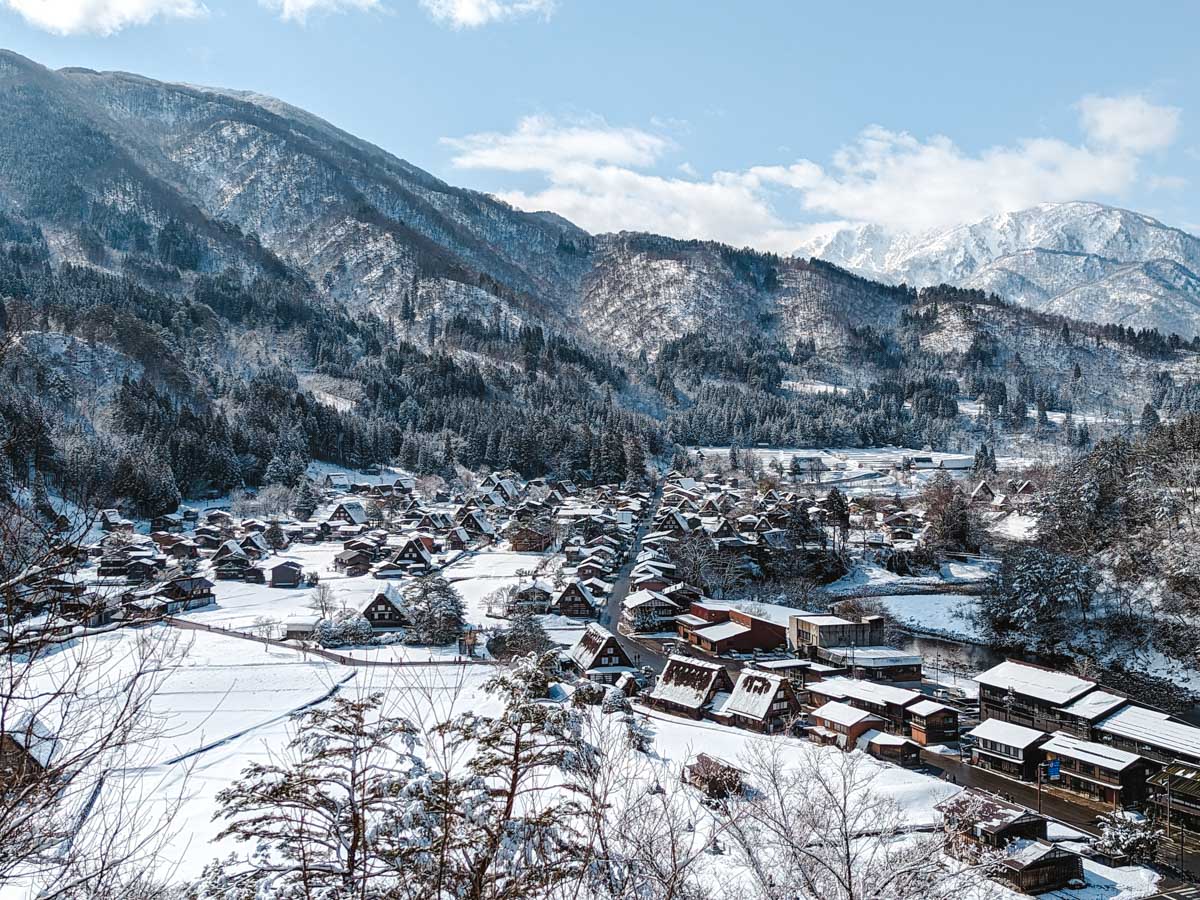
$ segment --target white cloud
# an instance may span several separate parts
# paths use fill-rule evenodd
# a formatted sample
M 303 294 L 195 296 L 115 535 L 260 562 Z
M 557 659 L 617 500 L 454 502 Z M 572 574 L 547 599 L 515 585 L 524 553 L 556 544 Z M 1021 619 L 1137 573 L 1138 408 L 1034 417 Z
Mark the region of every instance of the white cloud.
M 788 253 L 810 235 L 830 229 L 837 222 L 869 222 L 899 231 L 918 231 L 957 224 L 1043 202 L 1118 197 L 1137 184 L 1164 190 L 1179 183 L 1167 177 L 1139 176 L 1143 155 L 1170 145 L 1178 128 L 1179 110 L 1153 105 L 1139 97 L 1087 97 L 1078 105 L 1085 140 L 1079 144 L 1057 138 L 1024 139 L 971 154 L 943 135 L 923 138 L 873 125 L 835 153 L 826 166 L 804 158 L 785 165 L 765 165 L 700 177 L 686 163 L 673 167 L 684 176 L 657 173 L 676 144 L 666 135 L 632 127 L 614 127 L 599 119 L 567 121 L 541 116 L 523 118 L 513 131 L 481 133 L 444 141 L 456 151 L 452 161 L 458 168 L 541 174 L 546 183 L 540 189 L 503 191 L 499 196 L 524 209 L 551 209 L 592 231 L 647 230 L 683 237 L 711 238 Z
M 419 0 L 434 20 L 458 29 L 479 27 L 493 22 L 532 15 L 539 15 L 547 19 L 552 15 L 557 5 L 557 0 Z
M 854 143 L 836 152 L 828 169 L 809 163 L 802 164 L 797 178 L 794 165 L 777 182 L 801 190 L 803 206 L 810 211 L 907 231 L 919 231 L 978 219 L 993 213 L 1023 208 L 1037 203 L 1118 195 L 1133 185 L 1137 172 L 1137 156 L 1123 149 L 1081 147 L 1056 138 L 1022 140 L 1011 146 L 991 148 L 974 155 L 965 152 L 944 135 L 922 141 L 910 134 L 873 127 L 866 129 Z M 758 177 L 771 179 L 769 172 Z
M 280 14 L 281 20 L 296 22 L 302 24 L 306 23 L 309 16 L 314 13 L 333 13 L 368 10 L 380 8 L 379 0 L 259 0 L 261 5 Z
M 644 168 L 655 162 L 672 144 L 667 139 L 640 129 L 611 127 L 598 118 L 565 123 L 543 116 L 528 116 L 521 119 L 514 131 L 480 133 L 461 138 L 446 138 L 443 142 L 458 151 L 452 162 L 460 168 L 512 171 L 557 171 L 568 166 L 606 163 Z
M 1093 143 L 1135 153 L 1145 153 L 1165 148 L 1173 142 L 1177 134 L 1181 112 L 1179 108 L 1152 104 L 1143 97 L 1136 95 L 1109 97 L 1090 95 L 1081 100 L 1079 104 L 1084 131 Z
M 132 25 L 144 25 L 157 18 L 196 18 L 207 14 L 206 6 L 198 0 L 0 0 L 0 6 L 5 6 L 17 12 L 31 25 L 56 34 L 69 35 L 88 33 L 108 35 Z

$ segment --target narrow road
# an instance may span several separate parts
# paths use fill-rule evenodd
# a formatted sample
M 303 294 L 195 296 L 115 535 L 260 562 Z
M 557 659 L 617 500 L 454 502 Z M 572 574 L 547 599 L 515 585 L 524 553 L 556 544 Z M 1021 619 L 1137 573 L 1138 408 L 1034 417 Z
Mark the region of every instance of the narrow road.
M 662 483 L 660 482 L 652 495 L 645 514 L 636 532 L 625 564 L 619 569 L 600 621 L 617 636 L 618 642 L 636 666 L 650 666 L 660 673 L 666 664 L 666 656 L 622 634 L 619 629 L 621 617 L 621 603 L 629 593 L 631 572 L 641 548 L 643 539 L 650 529 L 662 499 Z

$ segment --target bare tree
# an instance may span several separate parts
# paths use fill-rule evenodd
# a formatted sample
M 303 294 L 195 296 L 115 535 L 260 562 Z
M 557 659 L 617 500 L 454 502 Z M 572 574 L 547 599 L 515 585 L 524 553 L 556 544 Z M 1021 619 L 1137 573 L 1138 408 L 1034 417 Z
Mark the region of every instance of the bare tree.
M 309 597 L 308 607 L 322 619 L 328 619 L 337 609 L 334 589 L 327 583 L 318 583 L 312 590 Z
M 742 876 L 732 896 L 785 900 L 801 896 L 814 900 L 864 900 L 886 896 L 892 900 L 937 900 L 963 896 L 966 886 L 983 877 L 980 872 L 952 864 L 945 855 L 943 835 L 914 833 L 907 828 L 899 807 L 872 785 L 880 764 L 861 754 L 813 749 L 798 754 L 778 743 L 758 742 L 749 748 L 744 768 L 755 773 L 755 786 L 745 804 L 729 804 L 723 816 Z

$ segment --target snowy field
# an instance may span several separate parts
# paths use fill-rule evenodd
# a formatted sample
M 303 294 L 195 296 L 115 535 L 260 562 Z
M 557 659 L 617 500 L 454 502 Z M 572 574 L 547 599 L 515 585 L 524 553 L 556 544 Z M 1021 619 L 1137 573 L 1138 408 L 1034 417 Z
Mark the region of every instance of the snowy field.
M 311 617 L 314 613 L 310 605 L 313 592 L 311 588 L 281 588 L 231 581 L 215 581 L 216 603 L 179 614 L 179 618 L 211 626 L 253 633 L 256 621 L 265 618 L 281 623 L 292 617 Z M 487 617 L 484 599 L 493 590 L 522 581 L 518 571 L 532 570 L 548 558 L 542 554 L 509 552 L 490 549 L 468 551 L 441 572 L 463 596 L 467 623 L 481 627 L 497 626 L 499 620 Z M 313 570 L 320 574 L 320 583 L 329 585 L 334 593 L 334 603 L 338 608 L 361 609 L 377 594 L 391 586 L 401 588 L 405 579 L 377 579 L 368 575 L 350 578 L 333 568 L 333 559 L 341 549 L 339 544 L 329 542 L 315 545 L 297 544 L 265 561 L 266 568 L 287 560 L 297 561 L 306 571 Z
M 500 702 L 482 689 L 493 668 L 444 666 L 404 669 L 343 667 L 280 648 L 267 648 L 247 641 L 158 625 L 86 638 L 118 671 L 139 641 L 162 641 L 170 664 L 163 667 L 161 688 L 151 704 L 159 735 L 140 749 L 138 762 L 121 778 L 110 778 L 106 790 L 126 804 L 135 803 L 140 821 L 161 832 L 163 863 L 172 866 L 174 879 L 195 878 L 211 859 L 247 849 L 229 840 L 215 841 L 223 823 L 216 818 L 218 793 L 237 779 L 247 763 L 276 761 L 284 755 L 290 737 L 289 714 L 340 693 L 343 697 L 383 692 L 389 714 L 404 716 L 426 728 L 462 712 L 499 713 Z M 614 783 L 625 796 L 644 794 L 653 784 L 677 784 L 681 767 L 701 751 L 752 769 L 751 756 L 768 751 L 778 752 L 787 767 L 808 761 L 822 767 L 838 765 L 843 754 L 838 750 L 783 736 L 764 737 L 734 728 L 639 710 L 653 739 L 649 754 L 621 755 Z M 895 802 L 906 828 L 936 829 L 935 804 L 960 790 L 943 780 L 862 757 L 861 763 L 871 773 L 870 790 Z M 1089 889 L 1070 896 L 1101 900 L 1124 900 L 1149 893 L 1152 877 L 1143 870 L 1106 870 L 1088 865 Z M 597 737 L 616 726 L 616 719 L 592 712 Z M 1014 895 L 999 887 L 987 895 L 1007 900 Z M 712 857 L 712 866 L 727 865 L 725 857 Z M 171 812 L 170 826 L 162 827 L 161 816 Z
M 466 619 L 469 623 L 481 626 L 495 626 L 502 621 L 486 615 L 486 597 L 494 591 L 529 580 L 528 576 L 522 577 L 519 572 L 532 572 L 550 559 L 543 553 L 522 553 L 489 549 L 469 555 L 445 568 L 442 574 L 463 595 Z M 538 577 L 549 579 L 553 576 L 552 570 Z M 550 560 L 552 566 L 556 561 Z

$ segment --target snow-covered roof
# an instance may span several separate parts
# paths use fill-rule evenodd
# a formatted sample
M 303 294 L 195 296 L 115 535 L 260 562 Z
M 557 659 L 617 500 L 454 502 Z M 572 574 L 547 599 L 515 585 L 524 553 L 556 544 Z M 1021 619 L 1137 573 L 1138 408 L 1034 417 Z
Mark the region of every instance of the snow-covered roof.
M 741 671 L 732 692 L 722 711 L 728 714 L 736 714 L 760 720 L 766 716 L 771 705 L 782 685 L 784 679 L 780 676 L 750 671 Z
M 20 714 L 9 728 L 4 732 L 14 743 L 23 748 L 42 769 L 48 768 L 59 743 L 57 736 L 32 712 L 25 712 Z
M 732 621 L 727 621 L 696 630 L 695 634 L 708 640 L 715 641 L 723 640 L 739 636 L 750 632 L 750 628 Z
M 979 684 L 1006 690 L 1010 688 L 1015 692 L 1060 705 L 1068 703 L 1096 687 L 1094 682 L 1072 675 L 1047 669 L 1013 660 L 1007 660 L 974 677 Z
M 914 691 L 887 684 L 848 678 L 834 677 L 810 686 L 810 690 L 815 689 L 819 692 L 832 696 L 851 697 L 869 702 L 891 704 L 903 707 L 920 699 L 921 695 Z
M 870 746 L 901 746 L 907 744 L 916 744 L 911 739 L 898 735 L 891 734 L 876 729 L 872 729 L 861 736 L 856 744 L 860 750 Z
M 1061 710 L 1067 714 L 1089 720 L 1093 720 L 1104 714 L 1112 711 L 1124 704 L 1129 702 L 1128 698 L 1102 690 L 1094 690 L 1075 701 Z
M 893 666 L 913 666 L 922 664 L 922 657 L 918 654 L 910 654 L 904 653 L 896 648 L 880 646 L 846 646 L 825 648 L 829 658 L 840 663 L 849 663 L 866 668 Z
M 866 720 L 881 721 L 878 717 L 867 711 L 861 710 L 837 701 L 829 701 L 813 711 L 811 717 L 820 719 L 849 727 Z
M 969 736 L 979 739 L 992 741 L 1020 749 L 1026 748 L 1045 736 L 1045 732 L 996 719 L 987 719 L 968 733 Z
M 1104 719 L 1096 726 L 1098 730 L 1193 758 L 1200 757 L 1200 728 L 1185 723 L 1172 720 L 1168 714 L 1133 705 L 1129 705 Z
M 943 711 L 950 710 L 950 707 L 932 700 L 923 700 L 907 708 L 912 715 L 927 716 Z
M 589 622 L 579 640 L 572 646 L 568 652 L 570 659 L 583 670 L 591 669 L 606 644 L 614 635 L 598 623 Z
M 723 667 L 719 664 L 676 655 L 668 657 L 667 664 L 650 694 L 649 698 L 697 710 L 706 703 L 723 671 Z
M 1079 760 L 1110 771 L 1120 772 L 1142 759 L 1138 755 L 1102 744 L 1080 739 L 1063 732 L 1057 732 L 1041 747 L 1044 751 Z
M 855 624 L 837 615 L 818 615 L 802 614 L 796 617 L 807 623 L 820 627 L 824 627 Z
M 659 592 L 647 589 L 642 589 L 628 595 L 621 603 L 624 608 L 630 609 L 649 604 L 669 606 L 678 608 L 678 605 Z

